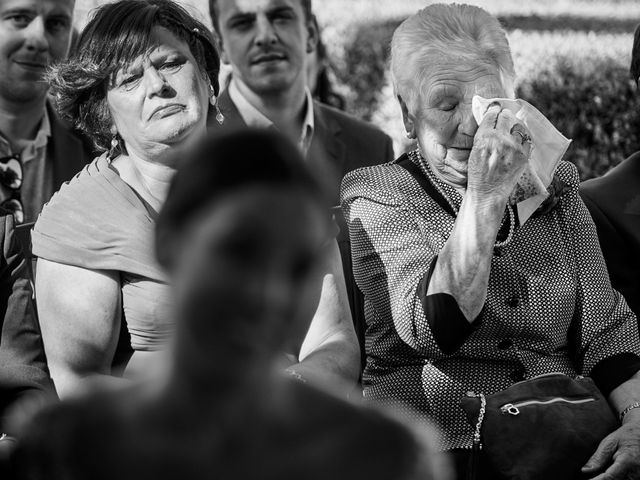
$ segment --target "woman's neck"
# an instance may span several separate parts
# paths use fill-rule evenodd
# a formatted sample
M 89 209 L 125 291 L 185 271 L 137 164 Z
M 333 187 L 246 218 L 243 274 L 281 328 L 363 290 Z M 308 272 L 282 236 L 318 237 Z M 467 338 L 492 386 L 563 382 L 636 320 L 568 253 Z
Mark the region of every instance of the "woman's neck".
M 114 161 L 114 165 L 118 170 L 122 179 L 127 183 L 152 206 L 154 210 L 159 211 L 166 199 L 170 185 L 176 170 L 174 166 L 167 162 L 146 160 L 132 152 L 127 155 L 123 155 L 119 157 Z

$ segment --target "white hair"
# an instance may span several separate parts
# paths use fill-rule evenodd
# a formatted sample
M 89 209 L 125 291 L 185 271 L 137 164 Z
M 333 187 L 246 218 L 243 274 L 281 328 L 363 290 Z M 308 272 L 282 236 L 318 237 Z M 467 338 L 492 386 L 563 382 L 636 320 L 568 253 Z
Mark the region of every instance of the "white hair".
M 440 62 L 454 60 L 462 64 L 469 62 L 486 62 L 496 67 L 502 84 L 508 97 L 515 98 L 515 72 L 506 33 L 497 19 L 481 8 L 464 4 L 431 4 L 407 19 L 395 30 L 391 45 L 391 74 L 396 95 L 401 97 L 411 112 L 415 112 L 427 70 Z

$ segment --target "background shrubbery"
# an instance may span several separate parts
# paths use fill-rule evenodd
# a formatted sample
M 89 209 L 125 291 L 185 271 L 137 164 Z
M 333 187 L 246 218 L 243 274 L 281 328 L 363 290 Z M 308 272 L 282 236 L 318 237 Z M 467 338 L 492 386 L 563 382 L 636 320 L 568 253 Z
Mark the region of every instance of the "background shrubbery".
M 541 110 L 573 142 L 565 158 L 578 166 L 583 179 L 600 175 L 640 148 L 640 99 L 634 83 L 629 80 L 628 70 L 634 28 L 640 21 L 640 0 L 458 0 L 479 5 L 500 18 L 507 31 L 515 62 L 518 79 L 518 94 Z M 378 125 L 392 136 L 398 154 L 409 146 L 404 136 L 399 107 L 394 99 L 387 70 L 389 41 L 396 26 L 405 18 L 433 0 L 313 0 L 314 9 L 323 28 L 323 37 L 334 65 L 337 88 L 346 98 L 348 111 Z M 82 26 L 88 10 L 106 0 L 76 0 L 77 24 Z M 205 22 L 209 23 L 207 0 L 184 0 Z

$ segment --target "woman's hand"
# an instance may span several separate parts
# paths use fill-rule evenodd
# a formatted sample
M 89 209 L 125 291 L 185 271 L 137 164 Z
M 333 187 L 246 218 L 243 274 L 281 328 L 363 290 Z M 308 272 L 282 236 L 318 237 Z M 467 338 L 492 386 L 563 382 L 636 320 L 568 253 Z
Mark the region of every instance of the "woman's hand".
M 598 448 L 581 471 L 588 475 L 592 475 L 607 468 L 604 472 L 592 479 L 595 480 L 627 480 L 640 479 L 640 410 L 630 412 L 625 417 L 625 421 L 621 427 L 603 439 Z
M 531 148 L 530 136 L 525 126 L 508 110 L 503 109 L 495 103 L 487 111 L 474 138 L 474 144 L 469 159 L 468 170 L 467 191 L 480 199 L 485 199 L 491 201 L 505 201 L 511 193 L 526 166 Z

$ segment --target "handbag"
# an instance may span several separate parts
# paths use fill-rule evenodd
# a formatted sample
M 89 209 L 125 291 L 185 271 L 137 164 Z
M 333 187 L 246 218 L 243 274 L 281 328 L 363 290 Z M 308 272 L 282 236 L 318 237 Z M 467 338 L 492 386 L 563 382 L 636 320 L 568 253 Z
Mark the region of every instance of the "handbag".
M 470 473 L 470 479 L 475 476 L 480 454 L 498 479 L 541 480 L 565 480 L 583 478 L 581 468 L 593 454 L 604 437 L 619 427 L 619 423 L 607 401 L 591 379 L 586 377 L 573 378 L 560 373 L 550 373 L 516 383 L 503 391 L 487 396 L 470 392 L 461 401 L 469 422 L 475 428 Z

